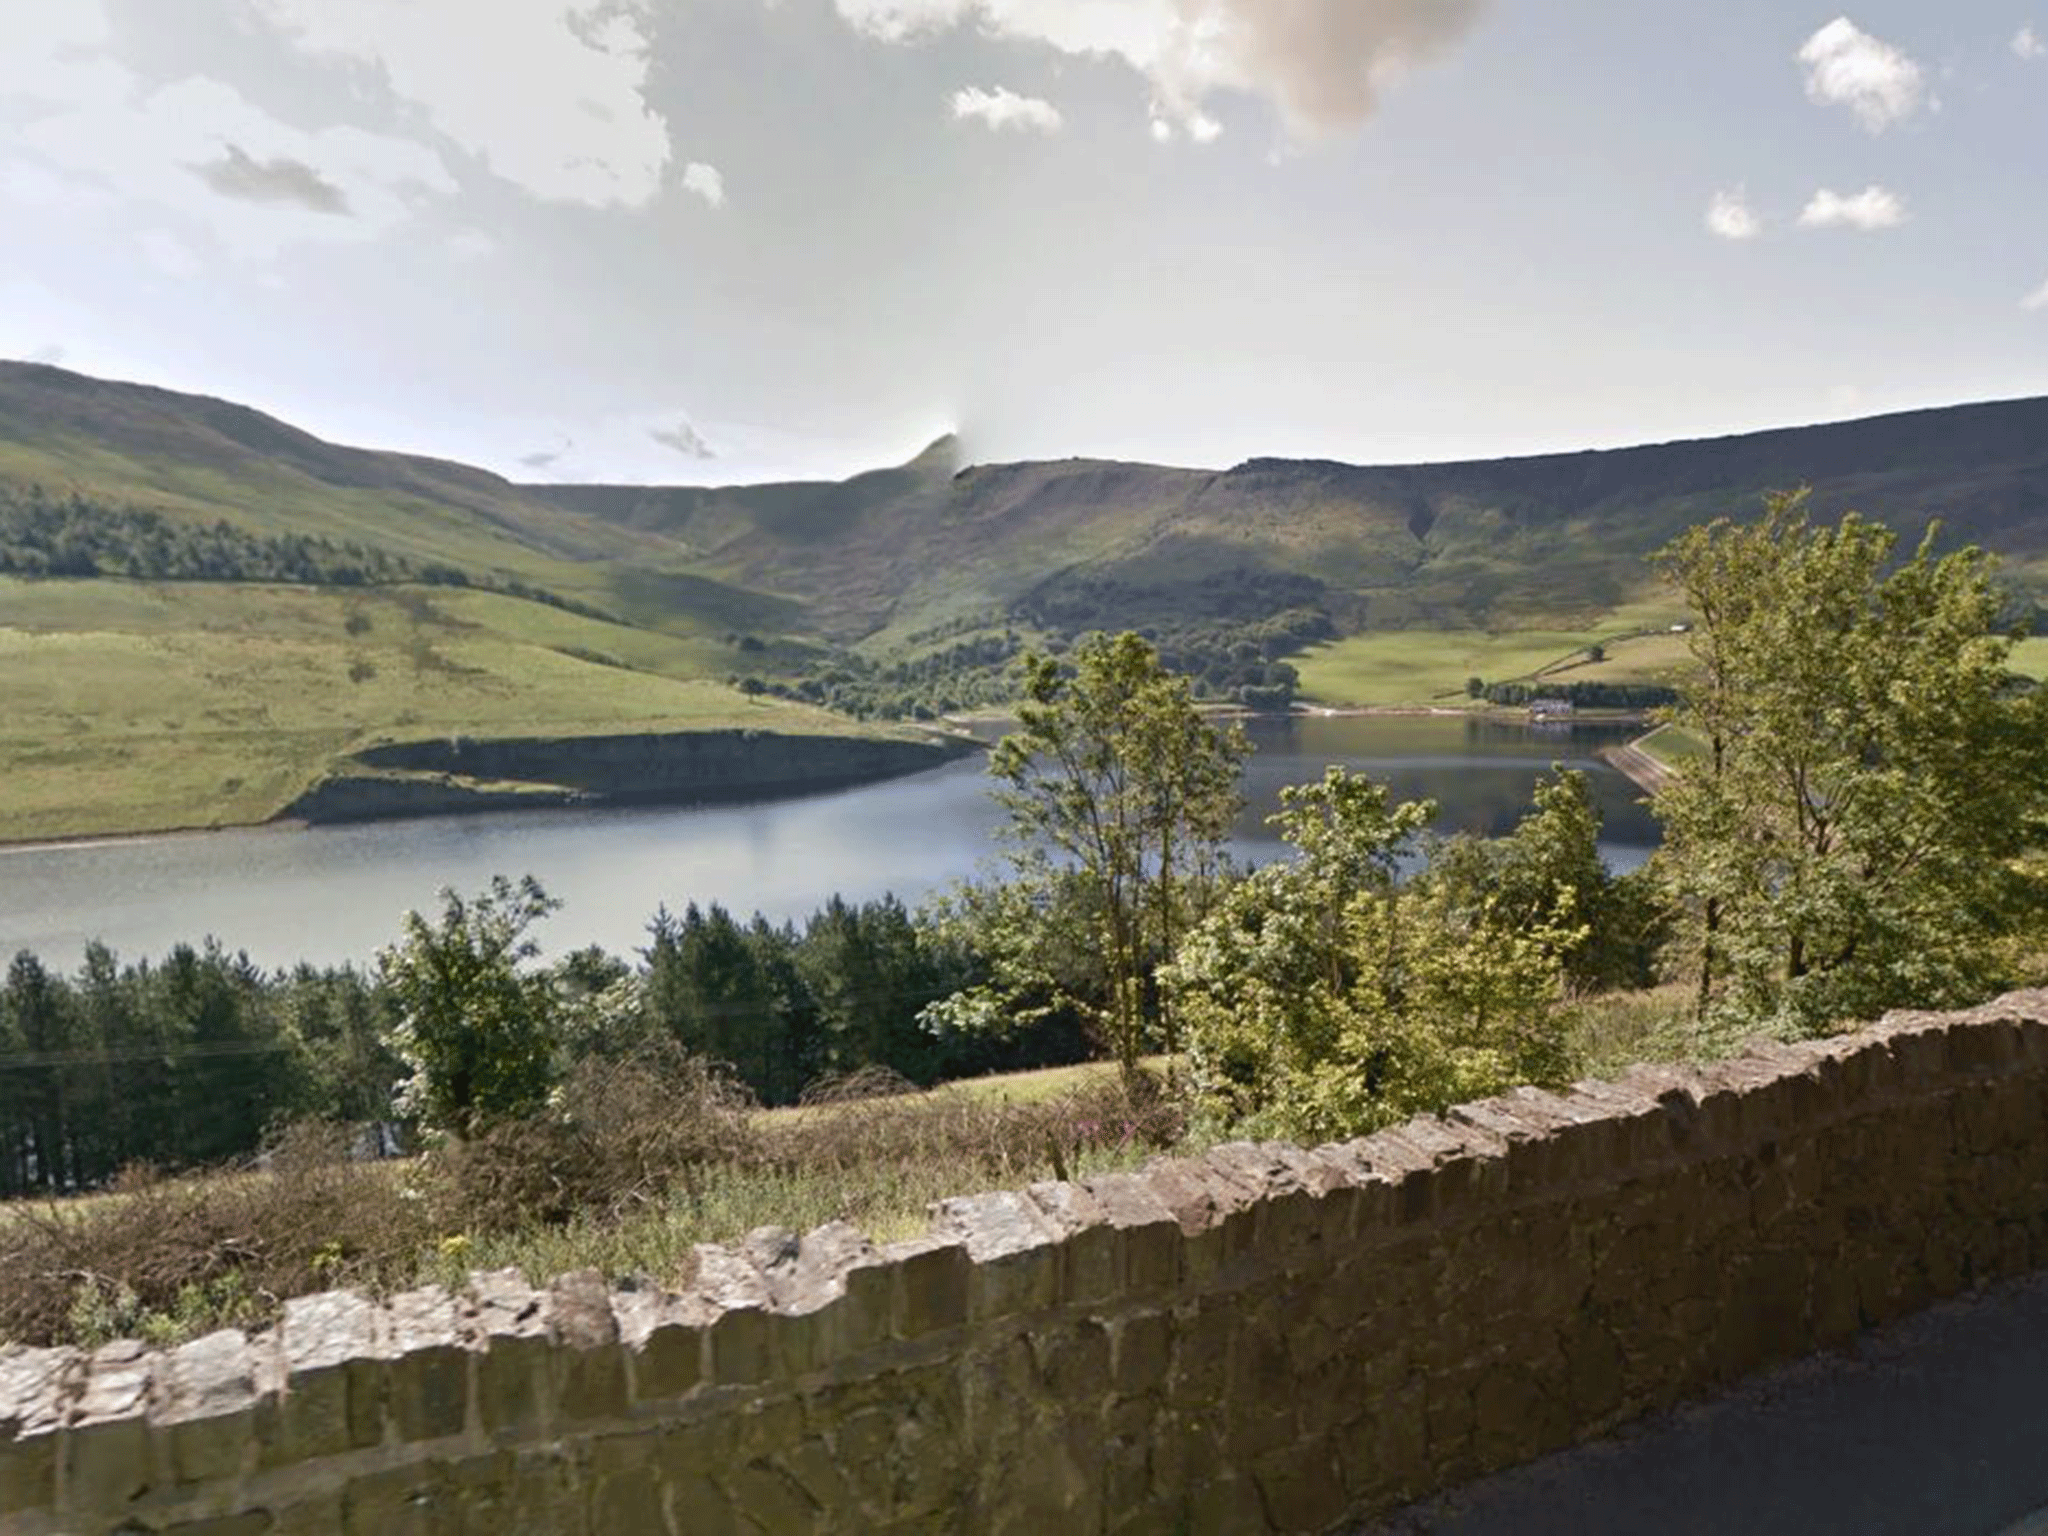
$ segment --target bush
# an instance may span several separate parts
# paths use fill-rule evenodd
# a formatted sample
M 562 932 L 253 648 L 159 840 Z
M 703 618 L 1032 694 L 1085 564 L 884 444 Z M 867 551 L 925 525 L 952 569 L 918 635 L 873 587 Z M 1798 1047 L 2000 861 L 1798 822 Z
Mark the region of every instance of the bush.
M 257 1166 L 248 1164 L 179 1180 L 164 1180 L 147 1168 L 130 1169 L 108 1193 L 80 1200 L 0 1209 L 0 1338 L 30 1343 L 93 1342 L 134 1335 L 166 1342 L 207 1327 L 250 1324 L 268 1317 L 286 1297 L 347 1285 L 380 1286 L 408 1275 L 418 1250 L 434 1235 L 434 1213 L 424 1201 L 403 1199 L 394 1167 L 349 1160 L 346 1128 L 318 1125 L 294 1128 Z
M 451 1231 L 480 1232 L 509 1230 L 532 1224 L 560 1225 L 578 1216 L 616 1217 L 629 1209 L 654 1203 L 690 1181 L 706 1163 L 752 1160 L 756 1141 L 750 1119 L 756 1101 L 723 1070 L 663 1042 L 625 1060 L 588 1059 L 572 1071 L 545 1112 L 495 1125 L 475 1138 L 438 1149 L 426 1162 L 426 1186 Z

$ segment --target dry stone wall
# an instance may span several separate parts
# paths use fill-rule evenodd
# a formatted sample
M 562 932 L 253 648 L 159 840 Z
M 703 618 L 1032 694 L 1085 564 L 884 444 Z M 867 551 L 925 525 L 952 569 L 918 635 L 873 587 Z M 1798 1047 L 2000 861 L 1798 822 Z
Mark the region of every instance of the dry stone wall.
M 2048 1265 L 2048 992 L 2031 992 L 1961 1015 L 1904 1015 L 1824 1043 L 1770 1047 L 1704 1070 L 1645 1069 L 1555 1095 L 1526 1089 L 1338 1146 L 1235 1145 L 1140 1172 L 945 1201 L 926 1236 L 877 1249 L 850 1227 L 758 1232 L 737 1248 L 701 1247 L 679 1290 L 615 1289 L 591 1272 L 536 1289 L 509 1271 L 376 1303 L 346 1292 L 294 1300 L 275 1330 L 211 1335 L 176 1349 L 0 1350 L 0 1531 L 50 1532 L 401 1533 L 1192 1532 L 1315 1531 L 1546 1451 L 1993 1277 Z

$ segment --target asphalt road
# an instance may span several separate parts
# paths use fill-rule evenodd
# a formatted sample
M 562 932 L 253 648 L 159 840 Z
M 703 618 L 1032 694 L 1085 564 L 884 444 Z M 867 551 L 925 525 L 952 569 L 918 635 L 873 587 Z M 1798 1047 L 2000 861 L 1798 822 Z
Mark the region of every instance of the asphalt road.
M 2048 1536 L 2048 1273 L 1988 1288 L 1865 1335 L 1847 1351 L 1810 1358 L 1750 1380 L 1723 1396 L 1645 1419 L 1613 1436 L 1493 1476 L 1358 1529 L 1360 1536 L 1796 1536 Z

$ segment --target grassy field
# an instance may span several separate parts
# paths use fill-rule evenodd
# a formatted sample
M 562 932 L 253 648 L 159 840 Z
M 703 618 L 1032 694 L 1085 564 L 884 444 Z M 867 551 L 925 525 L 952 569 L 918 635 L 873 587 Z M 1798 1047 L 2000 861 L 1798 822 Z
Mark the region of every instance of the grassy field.
M 1700 758 L 1704 751 L 1704 745 L 1698 738 L 1675 725 L 1663 725 L 1633 743 L 1639 750 L 1668 769 L 1675 769 Z
M 708 677 L 728 671 L 733 653 L 716 637 L 660 635 L 498 595 L 437 588 L 333 589 L 226 584 L 0 580 L 0 840 L 246 823 L 268 819 L 347 752 L 380 740 L 456 735 L 578 735 L 615 731 L 731 728 L 838 734 L 863 729 L 843 716 L 779 700 L 751 698 Z
M 2036 636 L 2019 643 L 2013 654 L 2013 664 L 2017 670 L 2038 680 L 2048 681 L 2048 636 Z
M 1467 703 L 1466 679 L 1476 676 L 1487 682 L 1525 681 L 1550 676 L 1560 681 L 1661 682 L 1684 656 L 1684 636 L 1668 633 L 1679 614 L 1672 606 L 1652 600 L 1625 605 L 1585 628 L 1488 631 L 1423 629 L 1369 632 L 1313 648 L 1291 659 L 1301 673 L 1300 691 L 1307 701 L 1334 706 L 1407 706 L 1460 707 Z M 1586 649 L 1597 643 L 1606 647 L 1605 661 L 1589 660 Z

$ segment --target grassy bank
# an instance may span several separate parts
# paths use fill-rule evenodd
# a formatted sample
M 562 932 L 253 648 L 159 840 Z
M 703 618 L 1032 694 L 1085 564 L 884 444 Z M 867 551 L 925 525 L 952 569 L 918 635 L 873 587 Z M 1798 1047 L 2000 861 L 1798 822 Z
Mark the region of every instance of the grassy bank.
M 1663 683 L 1684 654 L 1684 638 L 1668 631 L 1679 615 L 1669 605 L 1647 602 L 1620 607 L 1587 626 L 1490 631 L 1457 629 L 1412 629 L 1368 632 L 1316 647 L 1290 658 L 1300 673 L 1300 693 L 1307 701 L 1331 706 L 1460 707 L 1467 705 L 1466 682 L 1474 676 L 1491 683 L 1549 679 L 1561 682 Z M 1592 661 L 1589 650 L 1604 647 L 1604 660 Z
M 718 636 L 667 634 L 615 624 L 503 595 L 429 587 L 358 589 L 182 582 L 0 580 L 0 816 L 0 841 L 261 822 L 270 817 L 352 750 L 378 740 L 744 728 L 817 734 L 863 733 L 858 723 L 820 708 L 748 696 L 713 679 L 733 668 L 735 652 Z

